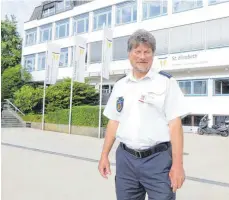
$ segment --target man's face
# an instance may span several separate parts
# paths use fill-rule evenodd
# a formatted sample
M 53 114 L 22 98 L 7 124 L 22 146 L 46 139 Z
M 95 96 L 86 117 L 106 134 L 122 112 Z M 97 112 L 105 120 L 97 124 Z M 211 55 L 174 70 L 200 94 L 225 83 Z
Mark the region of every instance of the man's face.
M 154 54 L 152 50 L 147 44 L 141 43 L 137 46 L 132 48 L 128 55 L 130 62 L 134 70 L 141 73 L 147 73 L 151 67 L 152 66 L 153 58 Z

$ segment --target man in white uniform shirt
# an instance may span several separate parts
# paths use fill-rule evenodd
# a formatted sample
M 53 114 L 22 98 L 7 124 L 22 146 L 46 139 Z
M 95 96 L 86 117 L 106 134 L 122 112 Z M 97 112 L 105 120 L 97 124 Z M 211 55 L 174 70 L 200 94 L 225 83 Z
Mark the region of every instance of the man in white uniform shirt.
M 183 95 L 175 79 L 170 75 L 164 72 L 159 72 L 151 68 L 156 48 L 156 42 L 154 37 L 150 32 L 143 30 L 138 30 L 131 35 L 128 41 L 128 56 L 132 69 L 130 73 L 115 84 L 107 105 L 104 111 L 104 115 L 109 119 L 102 153 L 98 168 L 101 175 L 105 178 L 111 173 L 108 156 L 116 138 L 121 142 L 116 152 L 116 174 L 115 178 L 116 190 L 116 195 L 118 200 L 144 200 L 147 192 L 149 200 L 174 200 L 176 190 L 180 188 L 184 182 L 185 176 L 183 166 L 183 133 L 181 121 L 181 116 L 187 114 Z

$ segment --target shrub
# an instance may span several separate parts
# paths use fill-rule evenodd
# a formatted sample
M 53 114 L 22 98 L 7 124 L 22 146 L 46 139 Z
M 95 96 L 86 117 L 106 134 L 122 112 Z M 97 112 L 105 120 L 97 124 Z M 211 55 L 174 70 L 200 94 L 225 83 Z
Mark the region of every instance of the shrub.
M 33 87 L 28 85 L 24 85 L 20 90 L 16 91 L 14 95 L 15 99 L 14 102 L 16 106 L 20 108 L 24 113 L 30 113 L 35 112 L 35 113 L 41 110 L 42 106 L 42 100 L 43 92 L 42 88 L 33 88 Z
M 97 127 L 98 127 L 99 121 L 99 107 L 97 106 L 77 106 L 72 108 L 72 125 L 78 126 Z M 45 114 L 45 121 L 46 123 L 63 124 L 68 124 L 69 122 L 69 109 L 63 109 Z M 41 122 L 42 120 L 42 115 L 28 115 L 23 117 L 24 121 L 37 122 Z M 102 115 L 102 127 L 106 127 L 108 120 L 105 116 Z M 102 107 L 102 113 L 104 109 Z
M 62 109 L 67 109 L 69 108 L 70 96 L 70 92 L 71 80 L 69 79 L 64 79 L 64 80 L 48 87 L 46 93 L 46 111 L 51 112 Z M 72 104 L 73 106 L 84 105 L 98 105 L 99 94 L 98 93 L 93 86 L 90 86 L 90 85 L 86 83 L 82 83 L 74 82 L 73 87 L 73 95 Z

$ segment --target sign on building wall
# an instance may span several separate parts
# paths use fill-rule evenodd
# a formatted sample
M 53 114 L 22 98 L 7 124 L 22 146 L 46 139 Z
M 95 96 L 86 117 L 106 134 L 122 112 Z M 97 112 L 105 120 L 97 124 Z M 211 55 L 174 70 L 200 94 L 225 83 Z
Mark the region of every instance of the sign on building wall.
M 189 52 L 185 53 L 171 54 L 167 56 L 156 56 L 154 60 L 155 64 L 154 62 L 155 67 L 162 69 L 178 69 L 183 68 L 181 69 L 190 68 L 200 67 L 219 66 L 228 66 L 229 64 L 229 58 L 228 56 L 229 48 L 223 48 L 221 49 L 217 49 L 205 51 L 201 51 Z

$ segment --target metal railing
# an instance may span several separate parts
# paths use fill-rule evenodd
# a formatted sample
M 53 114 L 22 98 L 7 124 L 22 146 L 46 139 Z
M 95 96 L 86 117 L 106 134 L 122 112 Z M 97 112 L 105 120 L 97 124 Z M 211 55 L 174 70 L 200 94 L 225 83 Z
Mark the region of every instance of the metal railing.
M 8 107 L 9 108 L 17 113 L 19 113 L 24 116 L 26 115 L 18 108 L 8 99 L 4 99 Z

